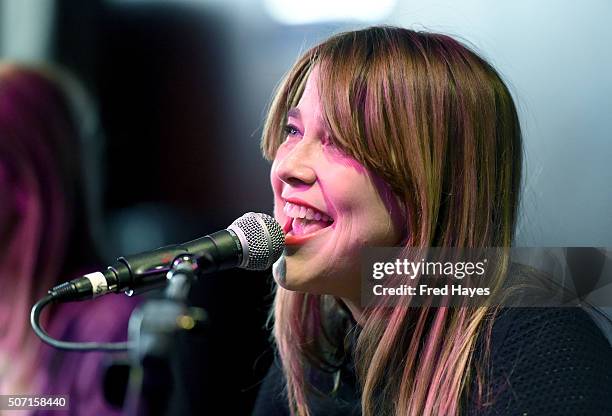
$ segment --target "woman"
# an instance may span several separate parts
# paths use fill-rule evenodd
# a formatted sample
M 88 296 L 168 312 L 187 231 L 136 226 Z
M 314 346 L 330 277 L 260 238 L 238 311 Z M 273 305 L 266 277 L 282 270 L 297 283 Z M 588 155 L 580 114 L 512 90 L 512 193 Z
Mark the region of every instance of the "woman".
M 274 336 L 279 358 L 262 385 L 254 414 L 330 415 L 335 414 L 400 415 L 509 414 L 606 414 L 612 412 L 612 353 L 606 339 L 583 311 L 572 309 L 521 309 L 420 307 L 378 305 L 363 308 L 360 302 L 360 249 L 370 246 L 439 247 L 511 247 L 518 209 L 522 154 L 521 131 L 512 97 L 496 71 L 478 55 L 448 36 L 390 27 L 375 27 L 334 36 L 303 54 L 281 84 L 269 112 L 262 143 L 265 156 L 273 162 L 270 176 L 275 199 L 275 217 L 285 228 L 287 249 L 272 270 L 277 286 L 273 315 Z
M 87 354 L 58 351 L 42 343 L 29 327 L 29 313 L 33 304 L 55 285 L 88 272 L 101 263 L 96 254 L 88 212 L 84 172 L 81 168 L 82 157 L 81 142 L 92 138 L 91 114 L 86 113 L 85 101 L 76 84 L 64 75 L 13 64 L 0 63 L 0 248 L 0 309 L 0 394 L 66 394 L 70 396 L 70 414 L 116 414 L 120 413 L 105 402 L 103 394 L 103 360 L 108 357 L 100 353 Z M 72 303 L 52 306 L 43 316 L 43 326 L 56 338 L 75 341 L 125 341 L 128 317 L 134 305 L 131 299 L 108 296 L 92 302 Z

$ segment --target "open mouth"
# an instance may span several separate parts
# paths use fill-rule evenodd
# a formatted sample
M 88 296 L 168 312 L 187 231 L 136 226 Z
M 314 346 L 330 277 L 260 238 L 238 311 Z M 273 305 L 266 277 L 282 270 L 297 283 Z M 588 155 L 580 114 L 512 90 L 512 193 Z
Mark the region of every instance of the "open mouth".
M 288 218 L 283 231 L 289 236 L 301 237 L 316 233 L 321 230 L 330 226 L 334 221 L 330 216 L 314 208 L 290 202 L 286 202 L 283 211 Z

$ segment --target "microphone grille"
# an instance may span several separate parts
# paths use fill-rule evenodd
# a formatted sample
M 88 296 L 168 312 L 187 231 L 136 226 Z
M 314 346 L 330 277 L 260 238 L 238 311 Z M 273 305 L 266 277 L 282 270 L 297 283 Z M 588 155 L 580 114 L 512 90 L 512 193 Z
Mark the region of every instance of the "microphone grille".
M 266 214 L 249 212 L 234 221 L 227 229 L 234 232 L 241 242 L 243 254 L 243 260 L 239 267 L 250 270 L 265 270 L 271 266 L 281 255 L 285 244 L 285 238 L 281 227 L 275 219 Z

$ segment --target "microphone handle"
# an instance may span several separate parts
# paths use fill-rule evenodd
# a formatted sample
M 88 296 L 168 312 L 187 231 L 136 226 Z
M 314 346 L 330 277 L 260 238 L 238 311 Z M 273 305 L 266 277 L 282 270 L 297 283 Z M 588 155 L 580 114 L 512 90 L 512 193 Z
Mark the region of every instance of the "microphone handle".
M 242 261 L 243 251 L 239 239 L 232 230 L 222 230 L 183 244 L 173 245 L 159 248 L 155 250 L 118 258 L 116 263 L 101 272 L 95 272 L 59 285 L 48 291 L 54 300 L 67 301 L 88 300 L 112 292 L 117 293 L 124 291 L 129 296 L 165 285 L 167 280 L 167 274 L 171 269 L 175 259 L 184 255 L 191 255 L 197 262 L 197 274 L 205 274 L 239 266 Z

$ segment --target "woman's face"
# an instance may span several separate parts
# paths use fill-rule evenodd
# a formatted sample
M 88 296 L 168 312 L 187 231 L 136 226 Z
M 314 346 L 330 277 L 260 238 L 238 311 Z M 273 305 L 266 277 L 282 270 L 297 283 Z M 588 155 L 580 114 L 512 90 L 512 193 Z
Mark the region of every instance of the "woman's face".
M 318 88 L 318 71 L 316 67 L 309 77 L 303 94 L 297 106 L 289 110 L 286 140 L 279 148 L 273 163 L 270 176 L 275 200 L 274 214 L 286 233 L 286 248 L 283 255 L 274 265 L 273 274 L 277 283 L 287 289 L 320 294 L 328 294 L 359 301 L 360 291 L 360 250 L 367 246 L 394 246 L 399 244 L 403 234 L 403 219 L 397 200 L 385 183 L 356 160 L 341 151 L 332 144 L 323 120 Z

